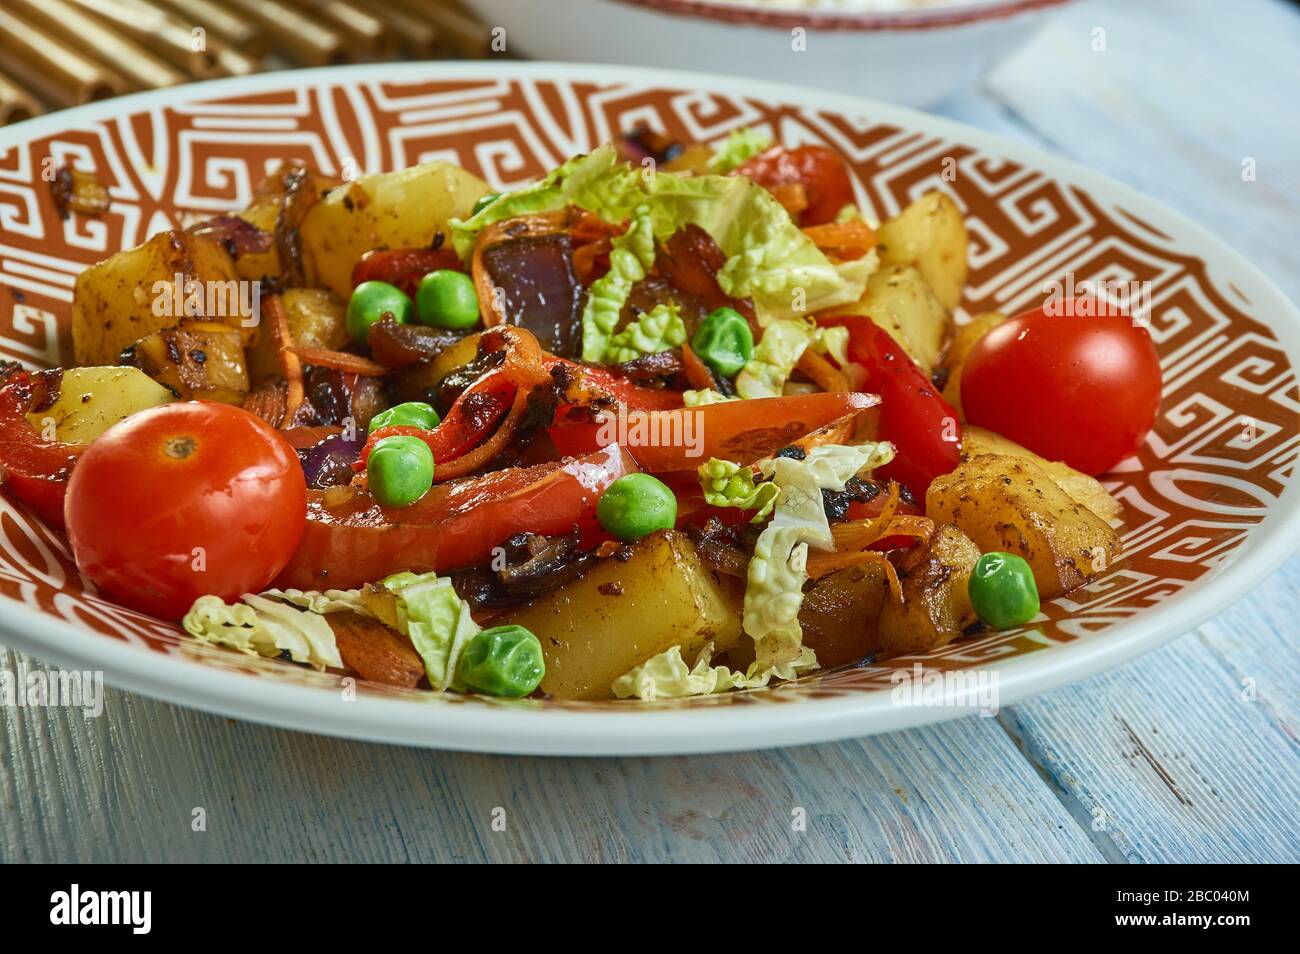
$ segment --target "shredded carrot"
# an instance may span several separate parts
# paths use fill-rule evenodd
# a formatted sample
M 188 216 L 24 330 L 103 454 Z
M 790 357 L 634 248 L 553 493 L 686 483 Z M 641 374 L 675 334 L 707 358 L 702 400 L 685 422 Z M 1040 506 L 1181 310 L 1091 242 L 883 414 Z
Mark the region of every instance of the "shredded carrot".
M 684 371 L 688 381 L 693 389 L 702 390 L 712 389 L 714 385 L 712 374 L 704 363 L 694 352 L 689 343 L 683 343 L 682 352 Z
M 279 295 L 268 295 L 262 305 L 269 319 L 269 328 L 275 345 L 279 369 L 286 382 L 286 396 L 284 416 L 280 426 L 290 423 L 305 397 L 301 360 L 294 350 L 286 313 Z
M 826 256 L 845 261 L 859 259 L 863 257 L 875 247 L 877 239 L 873 229 L 862 219 L 855 219 L 844 222 L 830 223 L 805 228 L 803 231 Z
M 346 352 L 332 350 L 301 347 L 294 346 L 288 349 L 308 364 L 363 376 L 376 377 L 386 375 L 389 369 L 367 358 Z
M 827 392 L 848 393 L 851 389 L 846 376 L 822 356 L 806 348 L 795 367 L 813 382 Z

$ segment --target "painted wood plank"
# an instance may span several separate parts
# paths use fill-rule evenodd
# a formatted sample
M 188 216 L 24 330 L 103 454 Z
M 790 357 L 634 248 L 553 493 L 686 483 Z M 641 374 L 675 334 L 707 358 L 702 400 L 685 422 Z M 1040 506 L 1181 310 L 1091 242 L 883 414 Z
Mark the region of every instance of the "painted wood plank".
M 1288 738 L 1300 741 L 1300 559 L 1299 555 L 1287 562 L 1279 572 L 1259 586 L 1237 605 L 1197 630 L 1199 638 L 1217 654 L 1223 666 L 1244 694 L 1252 695 Z
M 1030 44 L 991 73 L 986 88 L 1061 153 L 1109 173 L 1211 227 L 1230 245 L 1246 253 L 1291 297 L 1300 301 L 1300 244 L 1294 240 L 1300 213 L 1300 175 L 1293 158 L 1300 153 L 1300 123 L 1293 121 L 1296 91 L 1300 88 L 1300 10 L 1274 0 L 1143 0 L 1100 0 L 1063 9 Z M 1253 162 L 1254 179 L 1243 178 L 1243 163 Z
M 1300 743 L 1277 722 L 1267 704 L 1246 699 L 1237 676 L 1223 667 L 1222 656 L 1191 635 L 1129 665 L 1004 711 L 998 719 L 1059 792 L 1061 799 L 1108 860 L 1134 862 L 1300 862 Z
M 516 758 L 433 752 L 336 740 L 239 723 L 111 690 L 101 719 L 61 709 L 0 710 L 0 861 L 700 861 L 1100 861 L 1102 857 L 994 719 L 977 719 L 846 743 L 716 757 L 607 760 Z M 206 832 L 190 830 L 195 808 L 206 813 Z M 5 650 L 0 667 L 14 669 L 17 656 Z

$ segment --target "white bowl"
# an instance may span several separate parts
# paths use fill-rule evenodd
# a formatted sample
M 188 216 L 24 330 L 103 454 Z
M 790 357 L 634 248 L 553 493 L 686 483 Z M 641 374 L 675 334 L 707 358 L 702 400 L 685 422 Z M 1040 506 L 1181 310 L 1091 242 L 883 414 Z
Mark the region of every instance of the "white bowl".
M 883 13 L 805 8 L 703 0 L 465 0 L 482 21 L 505 28 L 507 50 L 540 59 L 602 62 L 695 70 L 803 84 L 914 106 L 928 106 L 974 83 L 981 74 L 1028 39 L 1051 9 L 1070 0 L 955 0 L 940 5 Z
M 741 126 L 756 126 L 788 143 L 825 142 L 841 151 L 854 174 L 864 210 L 882 220 L 925 191 L 942 188 L 962 207 L 972 238 L 965 310 L 1015 312 L 1043 302 L 1043 283 L 1069 273 L 1082 280 L 1144 274 L 1150 281 L 1150 327 L 1166 371 L 1163 409 L 1143 449 L 1105 481 L 1126 507 L 1122 558 L 1090 585 L 1050 602 L 1028 629 L 984 633 L 917 656 L 879 660 L 814 674 L 774 689 L 654 703 L 515 700 L 394 689 L 206 646 L 164 623 L 108 603 L 78 573 L 60 536 L 0 494 L 0 641 L 65 668 L 101 670 L 112 684 L 184 705 L 300 730 L 392 743 L 527 754 L 626 755 L 736 750 L 822 741 L 924 724 L 968 713 L 951 691 L 920 699 L 899 697 L 893 683 L 920 664 L 928 677 L 996 679 L 1000 706 L 1115 666 L 1192 629 L 1248 592 L 1300 542 L 1300 494 L 1291 483 L 1300 414 L 1293 399 L 1300 356 L 1300 313 L 1251 264 L 1208 232 L 1121 185 L 1038 150 L 925 114 L 841 95 L 762 82 L 637 68 L 515 62 L 372 65 L 267 74 L 144 93 L 66 110 L 0 130 L 0 355 L 53 364 L 67 345 L 73 276 L 83 267 L 199 211 L 247 205 L 255 181 L 285 156 L 306 158 L 328 175 L 352 160 L 371 173 L 434 158 L 453 160 L 501 187 L 520 183 L 642 121 L 677 136 L 716 142 Z M 114 205 L 102 219 L 60 218 L 41 173 L 50 156 L 98 174 Z M 1249 415 L 1256 436 L 1243 444 L 1239 415 Z

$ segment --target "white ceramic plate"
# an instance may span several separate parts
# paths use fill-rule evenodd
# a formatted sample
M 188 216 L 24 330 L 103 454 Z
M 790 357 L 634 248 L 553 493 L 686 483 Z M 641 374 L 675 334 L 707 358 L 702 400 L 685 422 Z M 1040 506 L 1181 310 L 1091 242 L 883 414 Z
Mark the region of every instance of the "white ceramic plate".
M 1146 448 L 1106 481 L 1126 505 L 1125 559 L 1090 586 L 1049 604 L 1030 630 L 981 636 L 930 653 L 819 674 L 778 689 L 667 703 L 512 701 L 390 690 L 198 645 L 167 625 L 107 604 L 78 576 L 59 537 L 0 497 L 0 633 L 7 644 L 62 667 L 103 671 L 111 684 L 185 705 L 289 728 L 384 742 L 496 752 L 588 755 L 686 753 L 789 745 L 874 733 L 952 718 L 971 709 L 899 702 L 890 691 L 896 674 L 921 663 L 925 672 L 996 675 L 1001 705 L 1104 670 L 1186 632 L 1245 594 L 1287 555 L 1300 537 L 1300 507 L 1289 483 L 1297 444 L 1296 355 L 1300 353 L 1300 314 L 1253 266 L 1202 229 L 1118 184 L 1036 150 L 920 113 L 834 94 L 759 82 L 653 70 L 531 63 L 361 65 L 224 80 L 93 104 L 0 130 L 0 352 L 36 365 L 55 364 L 66 347 L 72 278 L 82 267 L 178 221 L 182 211 L 212 212 L 243 205 L 266 166 L 284 155 L 306 159 L 330 174 L 349 163 L 372 172 L 434 158 L 452 158 L 501 187 L 516 185 L 621 130 L 645 121 L 680 136 L 713 140 L 744 124 L 767 129 L 789 144 L 824 140 L 841 151 L 855 170 L 864 207 L 881 219 L 932 187 L 948 190 L 964 208 L 972 237 L 972 272 L 964 308 L 1013 312 L 1041 302 L 1046 281 L 1133 275 L 1150 284 L 1153 334 L 1166 369 L 1166 403 Z M 73 158 L 109 184 L 115 206 L 103 220 L 58 220 L 40 173 L 43 158 Z M 1253 422 L 1250 441 L 1241 438 L 1243 417 Z

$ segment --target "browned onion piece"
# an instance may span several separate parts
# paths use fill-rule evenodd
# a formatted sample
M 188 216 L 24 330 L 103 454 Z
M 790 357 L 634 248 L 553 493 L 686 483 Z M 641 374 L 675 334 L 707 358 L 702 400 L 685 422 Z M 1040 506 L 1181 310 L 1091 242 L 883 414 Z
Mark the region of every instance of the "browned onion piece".
M 195 225 L 188 230 L 193 234 L 204 235 L 216 241 L 234 258 L 247 254 L 261 254 L 270 251 L 274 245 L 274 237 L 272 233 L 260 229 L 248 221 L 237 216 L 225 214 L 216 216 Z
M 387 368 L 403 368 L 424 362 L 440 354 L 457 343 L 465 336 L 464 332 L 430 327 L 421 325 L 401 324 L 391 319 L 384 319 L 371 326 L 368 333 L 367 342 L 374 360 Z
M 568 233 L 557 232 L 549 234 L 509 239 L 483 249 L 482 261 L 493 287 L 499 290 L 499 306 L 505 324 L 519 326 L 533 333 L 544 350 L 563 357 L 575 357 L 580 348 L 580 326 L 582 287 L 574 273 L 572 265 L 572 243 Z

